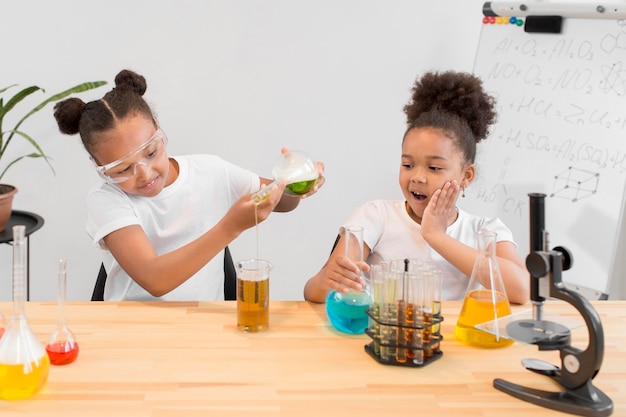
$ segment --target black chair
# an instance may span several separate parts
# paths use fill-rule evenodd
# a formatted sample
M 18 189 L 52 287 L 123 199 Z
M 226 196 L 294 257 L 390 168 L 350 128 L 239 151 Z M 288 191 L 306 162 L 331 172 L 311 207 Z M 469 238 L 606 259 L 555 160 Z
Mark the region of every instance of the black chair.
M 228 246 L 224 249 L 224 296 L 225 300 L 236 300 L 236 272 L 233 260 L 230 252 Z M 106 271 L 103 264 L 101 265 L 92 295 L 91 301 L 103 301 L 104 291 L 107 275 Z

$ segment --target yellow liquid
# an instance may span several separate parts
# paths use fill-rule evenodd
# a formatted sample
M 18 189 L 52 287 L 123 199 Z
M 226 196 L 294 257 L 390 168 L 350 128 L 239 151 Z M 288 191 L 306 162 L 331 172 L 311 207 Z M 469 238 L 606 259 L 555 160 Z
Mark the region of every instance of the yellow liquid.
M 506 316 L 511 314 L 510 305 L 502 293 L 495 293 L 495 310 L 493 303 L 492 292 L 488 290 L 475 290 L 466 295 L 455 329 L 455 335 L 458 340 L 469 345 L 488 348 L 498 348 L 512 345 L 514 341 L 501 336 L 498 338 L 494 334 L 478 329 L 474 325 L 494 320 L 494 309 L 498 318 Z
M 269 324 L 269 278 L 258 281 L 250 281 L 237 278 L 237 323 L 240 330 L 247 332 L 259 332 L 267 329 Z
M 17 400 L 30 398 L 41 389 L 47 380 L 50 366 L 48 355 L 44 354 L 42 358 L 29 364 L 26 372 L 25 369 L 25 364 L 10 365 L 4 364 L 0 364 L 0 399 L 9 400 Z

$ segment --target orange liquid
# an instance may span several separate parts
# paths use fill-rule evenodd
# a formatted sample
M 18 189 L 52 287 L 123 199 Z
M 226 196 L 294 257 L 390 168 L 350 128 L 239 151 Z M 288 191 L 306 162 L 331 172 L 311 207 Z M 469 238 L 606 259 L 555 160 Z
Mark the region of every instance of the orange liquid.
M 502 293 L 497 293 L 492 297 L 492 292 L 488 290 L 475 290 L 466 295 L 455 329 L 455 335 L 458 340 L 469 345 L 488 348 L 498 348 L 512 345 L 515 341 L 502 337 L 498 337 L 494 334 L 481 330 L 475 327 L 476 324 L 484 323 L 495 319 L 494 312 L 500 318 L 511 314 L 510 306 L 507 300 Z M 495 309 L 493 302 L 495 298 Z
M 11 400 L 16 400 L 30 398 L 41 389 L 47 380 L 48 376 L 50 363 L 46 353 L 39 360 L 26 364 L 0 364 L 0 399 Z
M 65 365 L 74 362 L 78 355 L 79 347 L 77 343 L 70 343 L 61 341 L 49 344 L 45 347 L 48 354 L 50 361 L 51 365 Z
M 1 340 L 3 333 L 4 335 L 4 330 L 5 332 L 4 328 L 0 328 L 0 338 Z
M 248 281 L 237 278 L 237 323 L 240 330 L 247 332 L 258 332 L 266 330 L 269 325 L 269 279 L 265 279 L 260 281 Z

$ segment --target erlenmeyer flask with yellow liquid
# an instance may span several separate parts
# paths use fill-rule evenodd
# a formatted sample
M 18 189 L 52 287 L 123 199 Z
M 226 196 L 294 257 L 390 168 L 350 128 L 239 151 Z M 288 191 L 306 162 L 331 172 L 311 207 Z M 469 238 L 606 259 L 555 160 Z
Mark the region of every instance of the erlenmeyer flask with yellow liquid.
M 43 346 L 31 330 L 25 315 L 24 304 L 25 304 L 26 262 L 26 255 L 25 226 L 16 224 L 13 228 L 13 311 L 0 342 L 0 399 L 9 400 L 25 399 L 34 395 L 47 382 L 50 364 L 48 356 Z
M 490 348 L 496 348 L 509 346 L 513 344 L 514 340 L 507 338 L 505 333 L 499 329 L 498 320 L 511 314 L 511 309 L 505 289 L 496 256 L 496 232 L 481 229 L 478 233 L 478 252 L 463 303 L 455 329 L 455 335 L 457 339 L 466 344 L 479 347 Z M 493 325 L 493 331 L 480 330 L 477 326 L 490 321 Z

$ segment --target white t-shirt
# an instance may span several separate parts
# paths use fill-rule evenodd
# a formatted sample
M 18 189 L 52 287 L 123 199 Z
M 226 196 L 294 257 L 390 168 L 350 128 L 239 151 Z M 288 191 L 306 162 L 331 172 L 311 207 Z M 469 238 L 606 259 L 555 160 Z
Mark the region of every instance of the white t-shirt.
M 349 217 L 344 227 L 350 225 L 359 225 L 364 227 L 363 238 L 371 251 L 366 261 L 371 265 L 376 264 L 383 260 L 387 261 L 396 258 L 413 258 L 430 259 L 442 270 L 443 278 L 442 299 L 447 300 L 463 300 L 470 279 L 427 245 L 421 234 L 421 225 L 415 222 L 408 214 L 403 200 L 375 200 L 366 203 L 355 210 Z M 498 219 L 489 219 L 473 215 L 458 209 L 458 219 L 446 229 L 446 234 L 469 246 L 477 248 L 477 232 L 483 228 L 496 232 L 498 241 L 509 241 L 514 243 L 511 231 Z
M 136 283 L 120 266 L 106 247 L 103 238 L 114 231 L 130 225 L 140 225 L 159 254 L 164 254 L 180 247 L 199 237 L 214 226 L 225 214 L 236 200 L 246 194 L 259 190 L 260 180 L 257 175 L 212 155 L 189 155 L 173 157 L 179 164 L 179 177 L 155 197 L 141 197 L 129 195 L 116 186 L 103 182 L 94 187 L 87 195 L 87 231 L 93 242 L 105 250 L 103 262 L 108 275 L 104 295 L 104 300 L 165 300 L 169 301 L 202 300 L 223 300 L 224 275 L 223 270 L 223 251 L 218 254 L 198 272 L 178 287 L 163 296 L 155 298 Z

